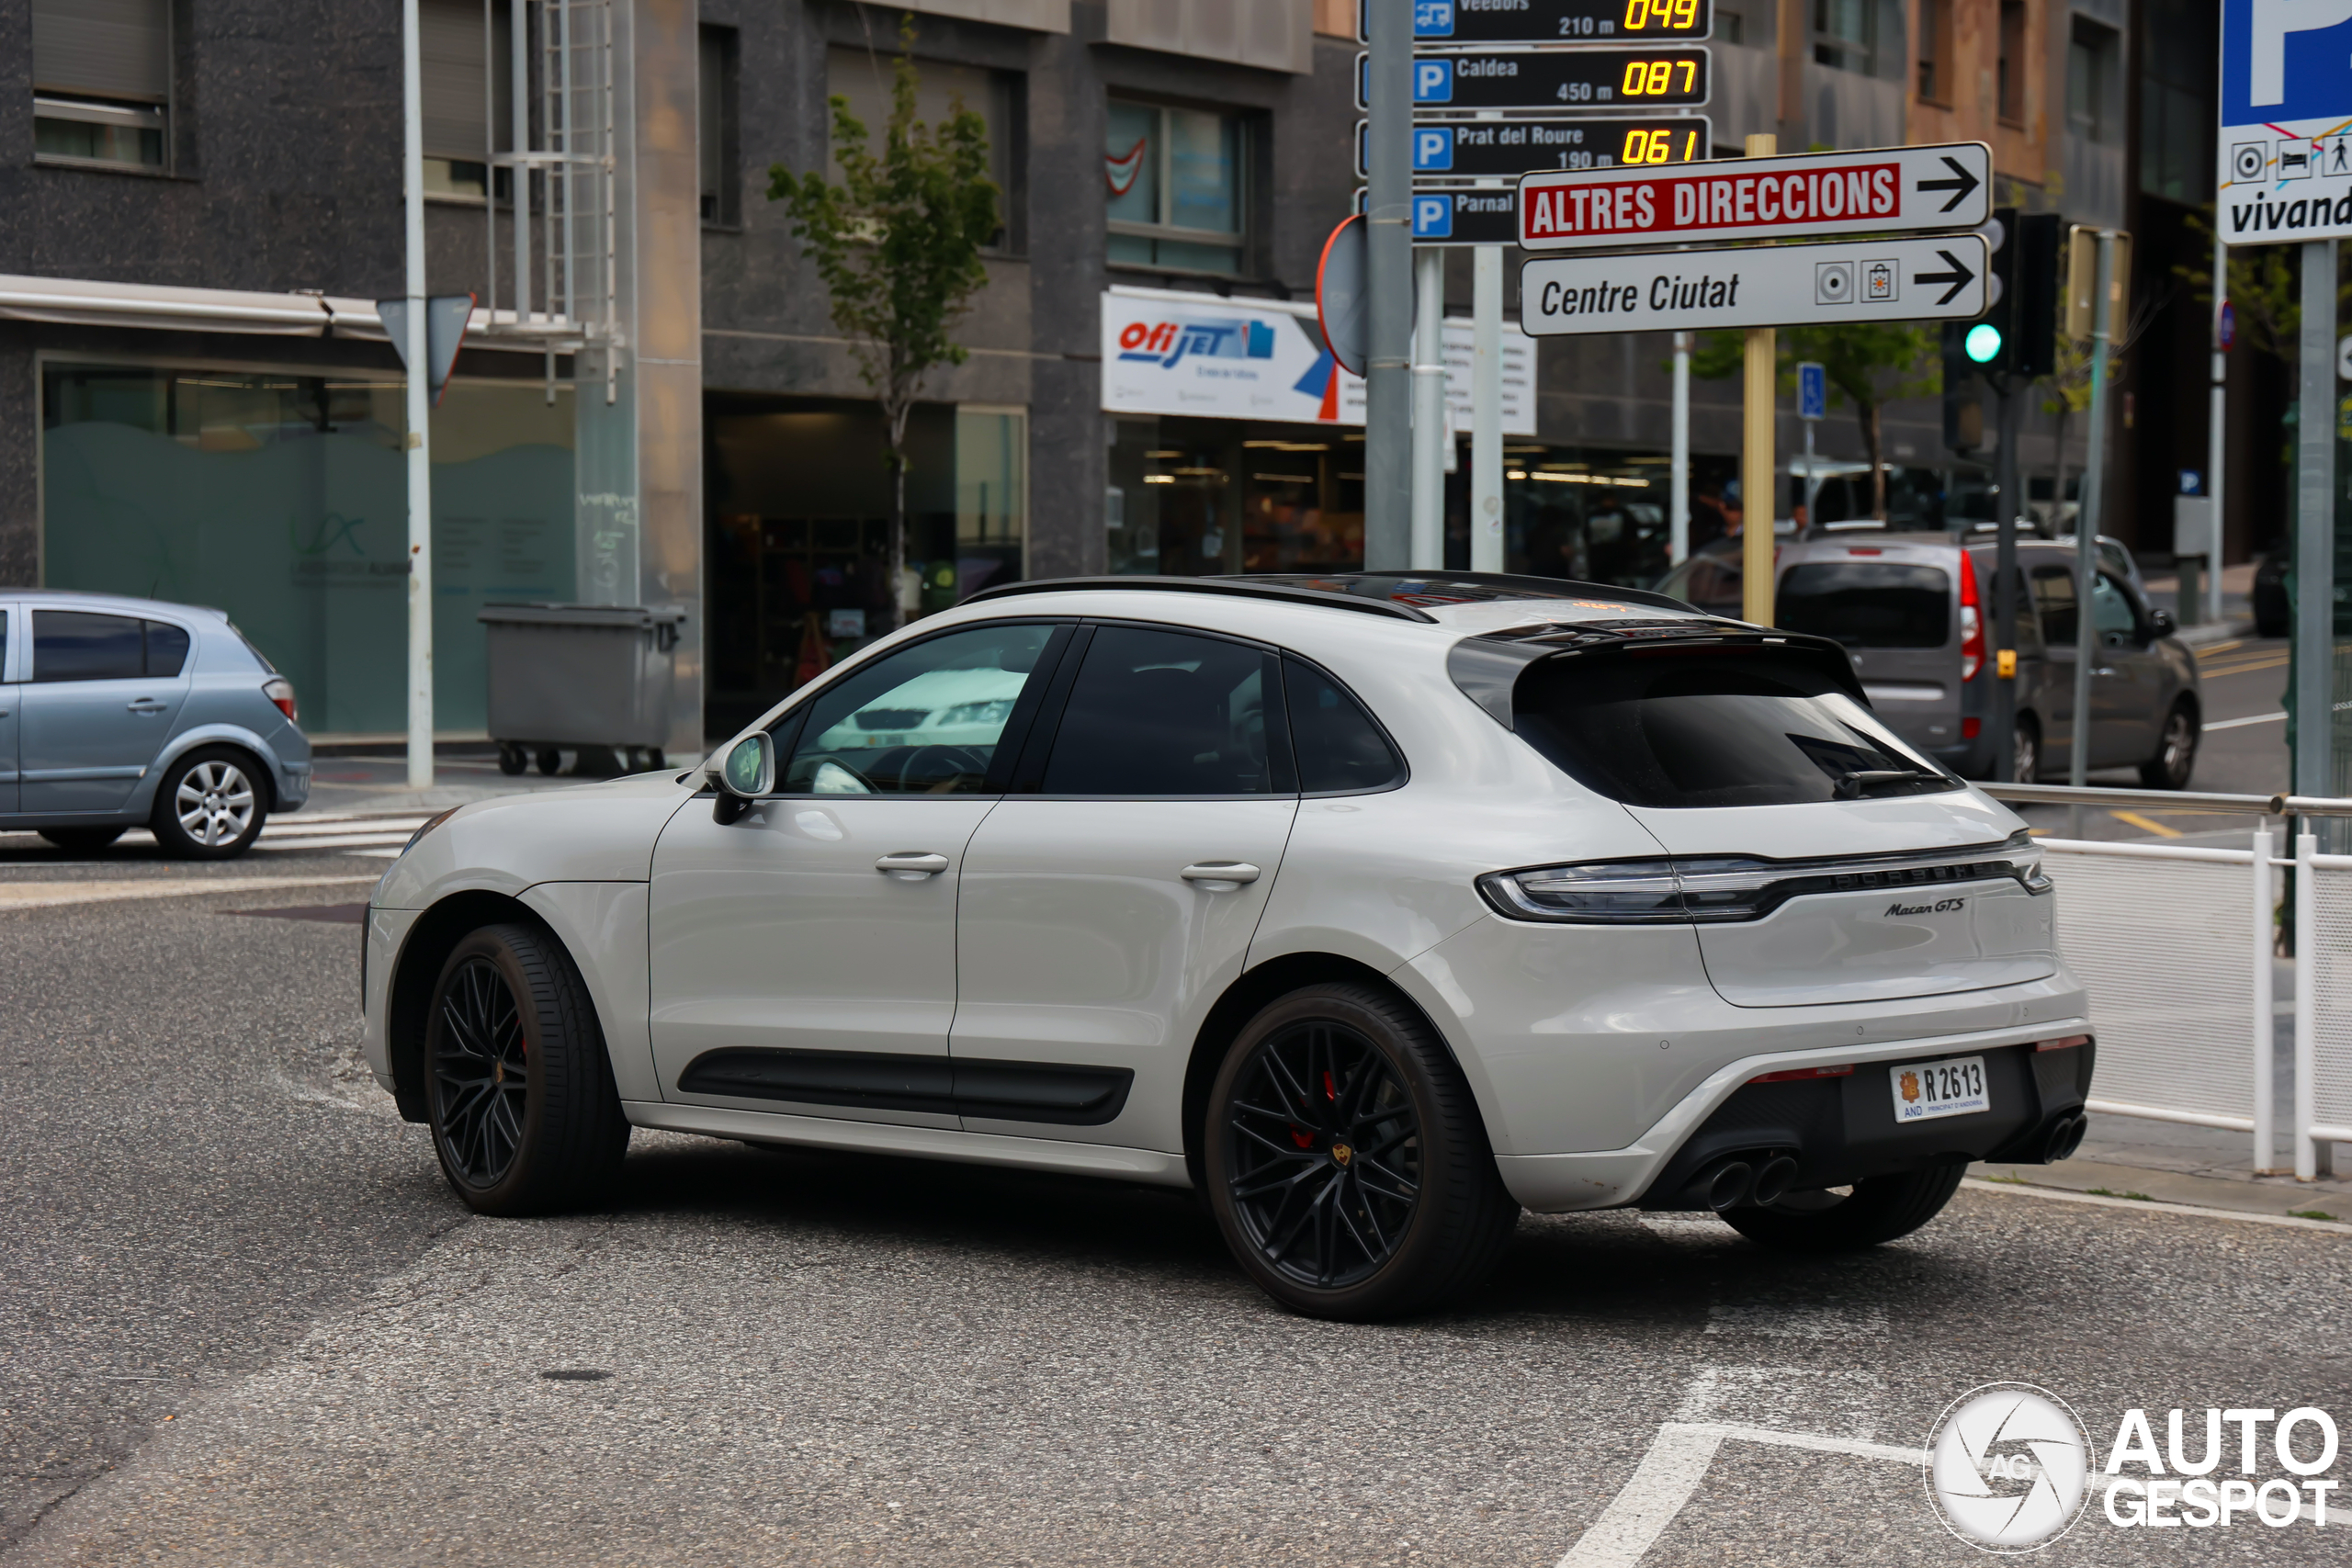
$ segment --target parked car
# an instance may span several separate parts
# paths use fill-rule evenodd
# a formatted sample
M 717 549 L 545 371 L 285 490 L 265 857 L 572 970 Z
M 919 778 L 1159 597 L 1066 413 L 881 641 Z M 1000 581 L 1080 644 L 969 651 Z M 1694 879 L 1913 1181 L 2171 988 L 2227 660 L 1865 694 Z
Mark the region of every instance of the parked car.
M 2278 638 L 2291 635 L 2291 610 L 2285 580 L 2291 558 L 2291 550 L 2283 545 L 2263 555 L 2254 577 L 2252 586 L 2252 605 L 2257 637 Z
M 1973 532 L 1965 537 L 1946 534 L 1826 534 L 1778 547 L 1775 621 L 1780 627 L 1827 637 L 1846 648 L 1873 706 L 1897 735 L 1963 776 L 1984 778 L 1993 772 L 1991 616 L 1997 549 L 1989 537 Z M 2135 766 L 2145 787 L 2179 789 L 2190 783 L 2201 731 L 2201 691 L 2195 658 L 2175 637 L 2172 613 L 2150 605 L 2143 592 L 2118 570 L 2103 538 L 2096 604 L 2101 657 L 2093 669 L 2090 769 Z M 2067 771 L 2073 731 L 2075 556 L 2072 541 L 2019 540 L 2016 754 L 2013 777 L 2026 781 Z M 1722 615 L 1741 615 L 1743 562 L 1736 549 L 1695 554 L 1661 581 L 1658 591 Z
M 1264 1291 L 1298 1312 L 1357 1320 L 1417 1310 L 1469 1288 L 1526 1208 L 1712 1210 L 1762 1244 L 1801 1251 L 1866 1247 L 1915 1230 L 1945 1205 L 1970 1158 L 2061 1159 L 2078 1143 L 2093 1059 L 2082 990 L 2055 951 L 2052 887 L 2021 819 L 1938 766 L 1873 715 L 1846 650 L 1826 637 L 1760 630 L 1644 592 L 1494 575 L 1040 581 L 989 591 L 864 649 L 689 771 L 471 804 L 433 818 L 390 867 L 369 900 L 364 978 L 367 1059 L 406 1118 L 429 1123 L 447 1180 L 479 1212 L 525 1215 L 598 1201 L 635 1126 L 1201 1188 L 1235 1257 Z M 945 673 L 1018 689 L 992 735 L 867 749 L 859 716 L 922 706 Z
M 250 849 L 271 812 L 295 810 L 307 800 L 311 780 L 311 747 L 297 723 L 296 692 L 218 610 L 127 597 L 44 590 L 0 590 L 0 753 L 11 770 L 0 776 L 0 829 L 37 830 L 54 844 L 81 852 L 103 849 L 132 826 L 148 826 L 165 852 L 187 858 L 224 859 Z

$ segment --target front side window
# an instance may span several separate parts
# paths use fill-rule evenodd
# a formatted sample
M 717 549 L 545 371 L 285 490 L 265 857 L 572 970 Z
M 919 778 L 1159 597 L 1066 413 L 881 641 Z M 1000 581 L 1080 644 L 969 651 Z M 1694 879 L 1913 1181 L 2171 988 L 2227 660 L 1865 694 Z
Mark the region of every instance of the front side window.
M 40 159 L 161 171 L 167 166 L 170 94 L 170 32 L 166 0 L 33 0 L 32 19 L 35 154 Z
M 980 626 L 929 639 L 875 661 L 815 699 L 782 773 L 779 792 L 787 795 L 939 795 L 983 792 L 999 741 L 1056 628 L 1042 624 Z
M 1826 671 L 1809 661 L 1747 649 L 1727 654 L 1662 649 L 1539 663 L 1520 678 L 1513 698 L 1515 731 L 1556 766 L 1595 792 L 1632 806 L 1668 808 L 1783 805 L 1934 792 L 1962 787 L 1895 737 Z
M 1247 242 L 1247 124 L 1237 115 L 1114 100 L 1108 106 L 1103 159 L 1109 263 L 1158 269 L 1232 275 L 1243 272 Z
M 1939 649 L 1950 640 L 1952 616 L 1950 575 L 1930 566 L 1870 562 L 1799 563 L 1783 575 L 1778 592 L 1775 625 L 1785 629 L 1830 637 L 1851 649 Z
M 141 678 L 146 672 L 144 623 L 136 617 L 76 612 L 37 610 L 33 616 L 35 681 L 62 682 Z
M 2077 644 L 2076 587 L 2073 567 L 2052 565 L 2034 568 L 2031 580 L 2032 595 L 2046 644 L 2071 649 Z M 2137 612 L 2128 592 L 2115 577 L 2101 571 L 2094 585 L 2094 622 L 2101 645 L 2112 648 L 2136 646 L 2142 639 Z
M 1270 753 L 1267 700 L 1280 678 L 1274 657 L 1252 647 L 1189 634 L 1106 626 L 1096 632 L 1069 697 L 1041 785 L 1046 795 L 1098 796 L 1228 796 L 1274 793 L 1278 787 Z
M 1385 789 L 1403 781 L 1403 764 L 1379 727 L 1352 694 L 1323 672 L 1296 659 L 1284 660 L 1284 681 L 1291 735 L 1297 762 L 1300 788 L 1306 794 L 1355 792 Z

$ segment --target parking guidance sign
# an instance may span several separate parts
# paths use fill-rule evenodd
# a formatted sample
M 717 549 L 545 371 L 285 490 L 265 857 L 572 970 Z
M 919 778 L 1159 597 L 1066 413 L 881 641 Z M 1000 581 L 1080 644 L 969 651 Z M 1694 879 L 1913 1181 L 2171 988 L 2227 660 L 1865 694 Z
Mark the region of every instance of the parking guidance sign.
M 1968 143 L 1708 163 L 1651 174 L 1622 169 L 1528 174 L 1521 183 L 1521 247 L 1533 251 L 1613 247 L 1711 239 L 1787 238 L 1856 232 L 1952 230 L 1979 227 L 1989 218 L 1991 154 L 1984 143 Z
M 2231 245 L 2324 240 L 2352 236 L 2352 0 L 2222 0 L 2218 197 L 2222 239 Z
M 1587 42 L 1631 38 L 1697 40 L 1709 37 L 1712 21 L 1712 0 L 1412 0 L 1414 39 L 1417 45 Z M 1371 0 L 1359 0 L 1358 42 L 1368 41 L 1368 10 Z

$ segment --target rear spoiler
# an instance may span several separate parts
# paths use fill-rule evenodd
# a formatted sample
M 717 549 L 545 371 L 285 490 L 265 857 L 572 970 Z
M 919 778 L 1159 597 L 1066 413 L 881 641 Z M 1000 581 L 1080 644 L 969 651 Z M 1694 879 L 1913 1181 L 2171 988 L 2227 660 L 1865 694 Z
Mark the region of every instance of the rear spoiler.
M 1465 638 L 1448 650 L 1447 670 L 1457 687 L 1507 730 L 1515 729 L 1514 694 L 1519 681 L 1536 665 L 1578 656 L 1620 654 L 1637 649 L 1786 657 L 1794 654 L 1831 677 L 1843 691 L 1866 705 L 1869 702 L 1846 650 L 1835 640 L 1807 634 L 1767 631 L 1743 622 L 1682 620 L 1661 622 L 1623 622 L 1603 626 L 1516 627 Z

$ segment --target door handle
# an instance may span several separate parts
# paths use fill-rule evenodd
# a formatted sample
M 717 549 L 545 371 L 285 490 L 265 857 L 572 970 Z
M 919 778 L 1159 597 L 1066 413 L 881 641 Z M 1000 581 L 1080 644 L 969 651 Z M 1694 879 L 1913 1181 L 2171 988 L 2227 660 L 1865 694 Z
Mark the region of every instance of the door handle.
M 917 881 L 946 871 L 950 863 L 945 855 L 925 852 L 896 852 L 880 856 L 874 864 L 877 872 L 905 881 Z
M 165 705 L 154 699 L 143 696 L 134 699 L 127 705 L 127 710 L 132 713 L 145 715 L 159 713 L 164 710 Z
M 1204 862 L 1187 865 L 1180 874 L 1182 878 L 1207 891 L 1228 891 L 1257 880 L 1261 874 L 1260 867 L 1243 862 Z
M 2119 671 L 2113 667 L 2095 667 L 2091 672 L 2094 677 L 2117 675 Z

